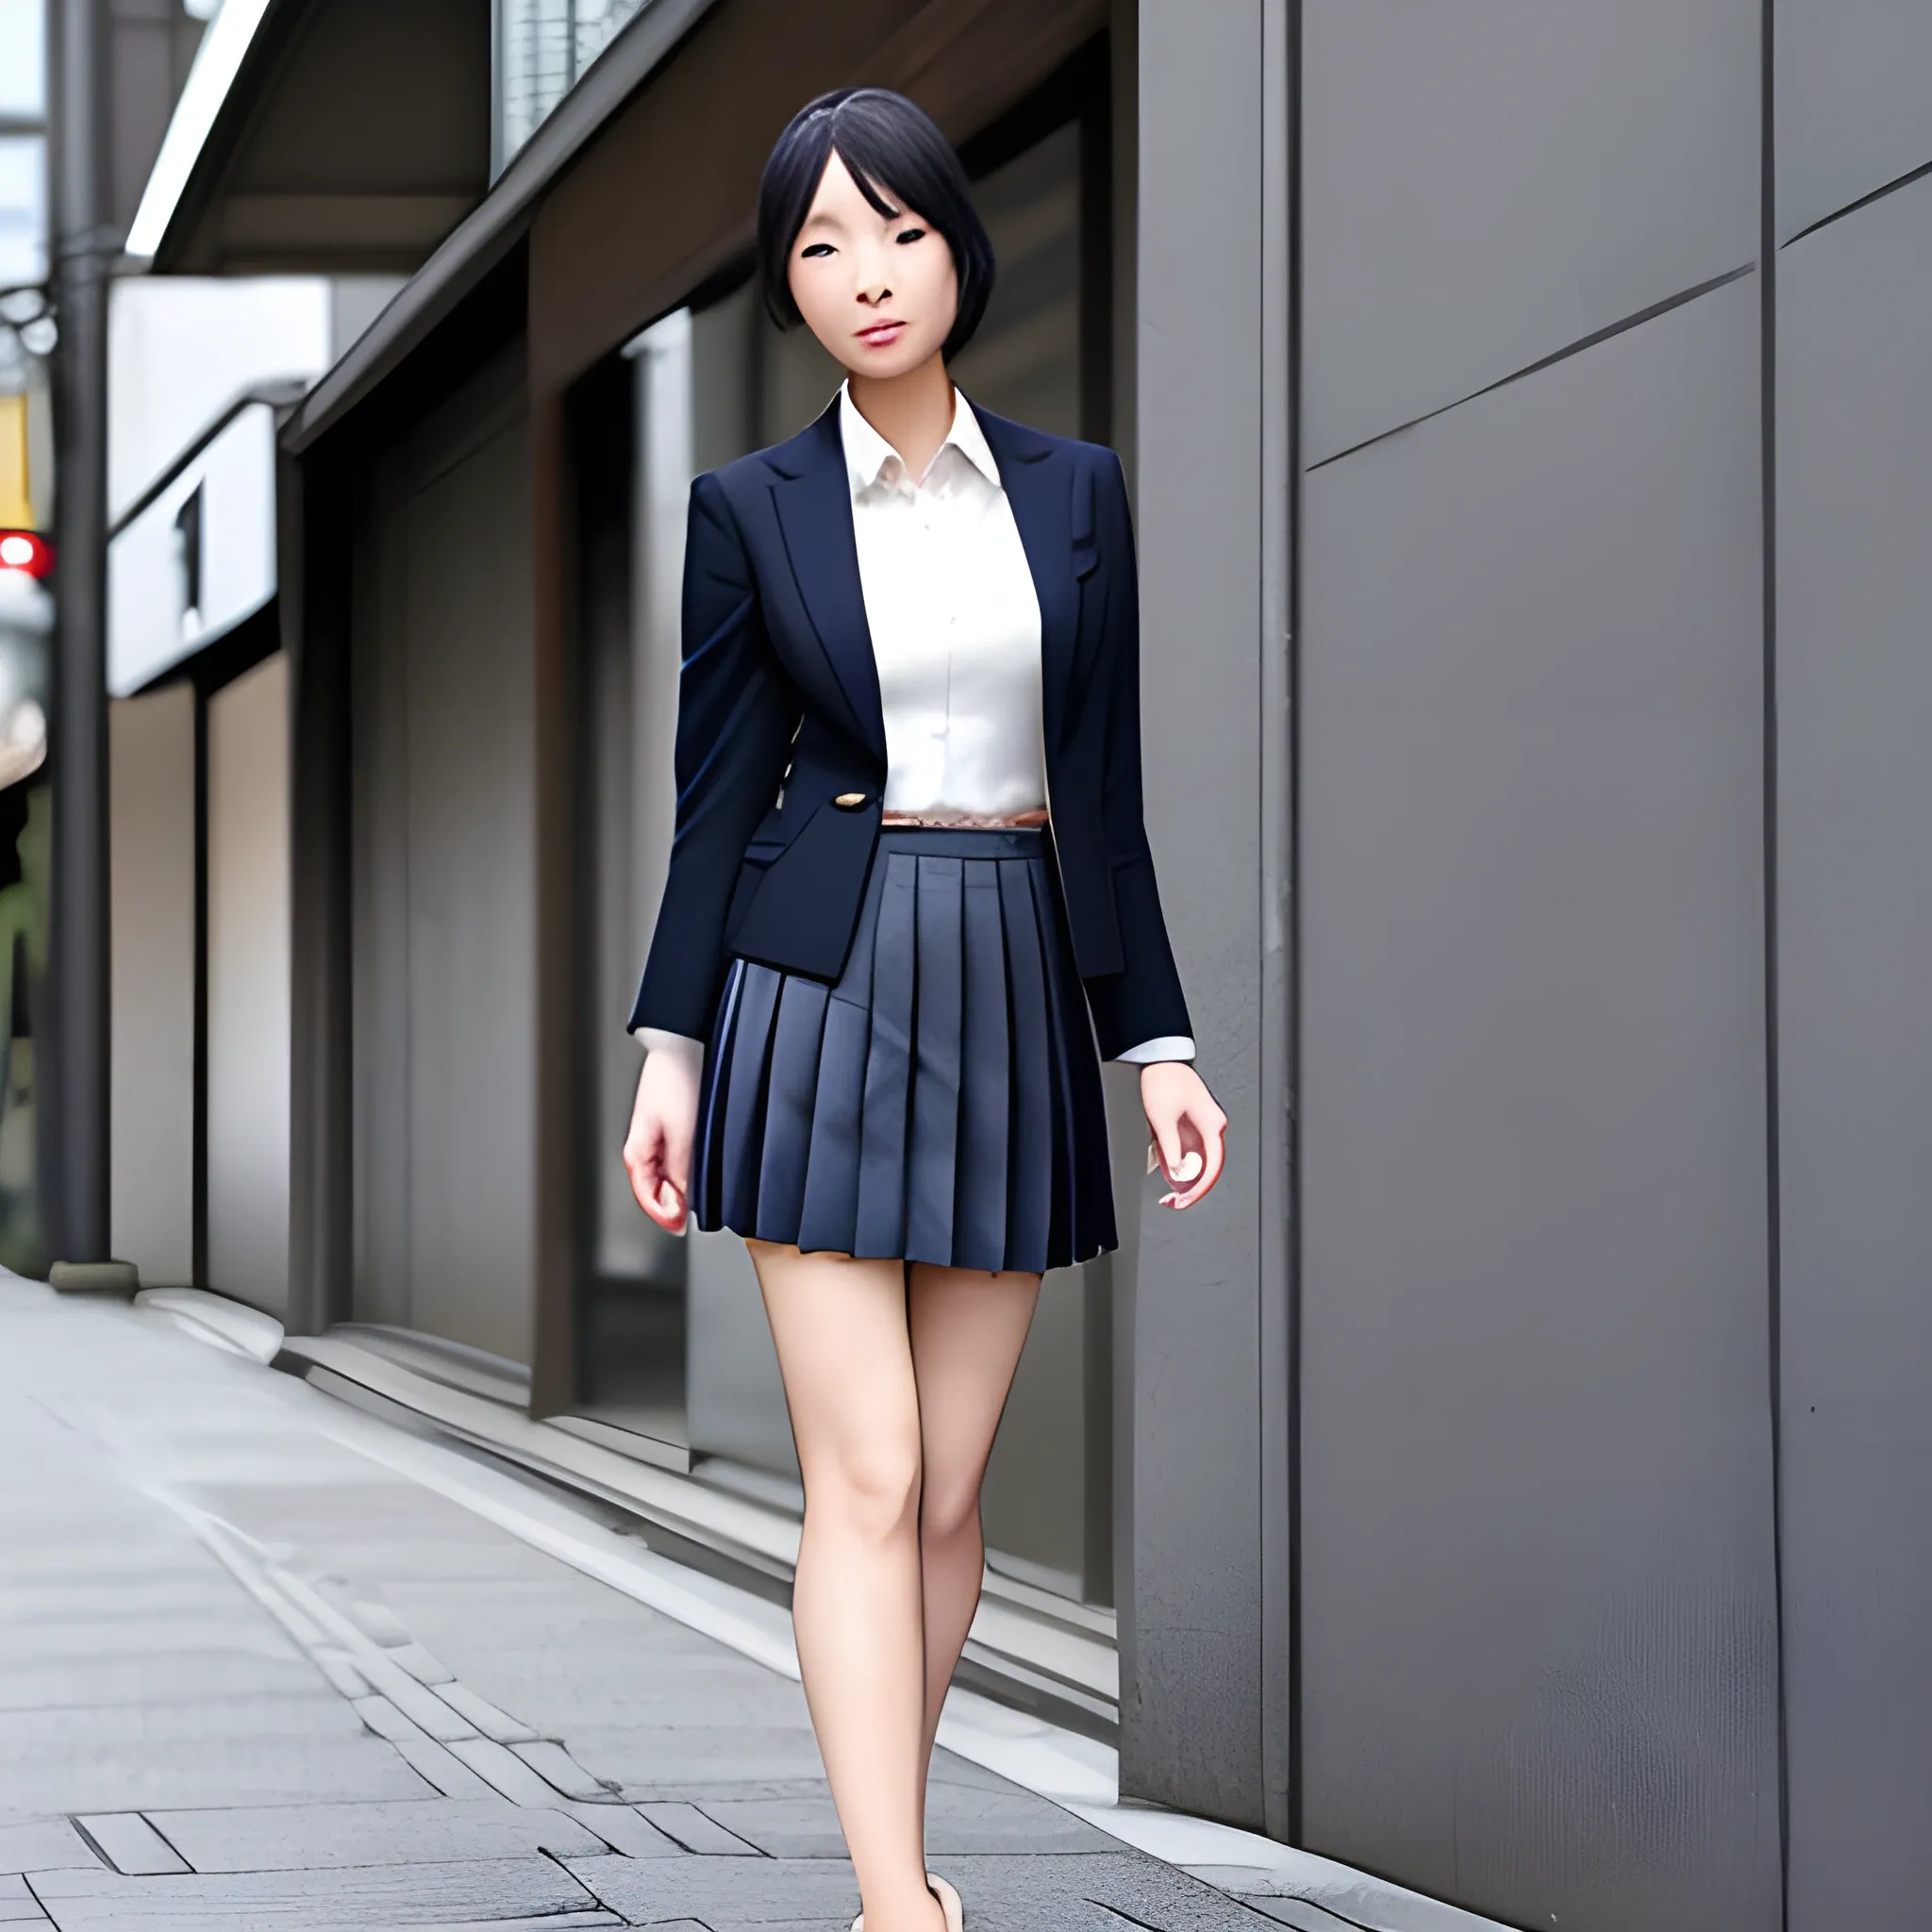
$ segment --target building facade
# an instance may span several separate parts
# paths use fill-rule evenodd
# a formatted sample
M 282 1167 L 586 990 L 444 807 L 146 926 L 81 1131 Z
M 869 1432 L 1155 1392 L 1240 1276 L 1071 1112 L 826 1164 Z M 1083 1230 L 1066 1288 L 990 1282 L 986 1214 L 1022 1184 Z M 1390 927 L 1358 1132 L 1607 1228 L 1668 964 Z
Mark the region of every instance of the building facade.
M 1913 1385 L 1930 1357 L 1918 1171 L 1932 1144 L 1911 1003 L 1932 950 L 1923 878 L 1925 546 L 1932 433 L 1914 376 L 1932 334 L 1932 30 L 1905 0 L 1390 5 L 1200 0 L 657 0 L 592 21 L 502 8 L 493 33 L 439 0 L 274 0 L 152 225 L 159 270 L 401 274 L 401 289 L 280 426 L 277 655 L 288 705 L 288 1326 L 491 1402 L 779 1520 L 797 1504 L 779 1391 L 742 1252 L 727 1238 L 661 1242 L 629 1206 L 618 1155 L 637 1058 L 621 1027 L 667 844 L 678 548 L 690 476 L 808 420 L 836 382 L 810 345 L 769 330 L 748 283 L 753 189 L 770 140 L 805 97 L 853 80 L 904 88 L 958 141 L 1002 258 L 1001 291 L 958 378 L 988 405 L 1123 450 L 1140 529 L 1149 824 L 1206 1071 L 1231 1117 L 1230 1167 L 1210 1206 L 1179 1220 L 1150 1206 L 1130 1086 L 1114 1090 L 1123 1252 L 1049 1284 L 988 1492 L 994 1606 L 1108 1659 L 1055 1672 L 1044 1645 L 980 1645 L 989 1683 L 1120 1740 L 1124 1790 L 1252 1826 L 1512 1924 L 1635 1932 L 1913 1926 L 1932 1875 L 1909 1816 L 1932 1790 L 1916 1638 L 1932 1589 L 1911 1507 L 1932 1466 Z

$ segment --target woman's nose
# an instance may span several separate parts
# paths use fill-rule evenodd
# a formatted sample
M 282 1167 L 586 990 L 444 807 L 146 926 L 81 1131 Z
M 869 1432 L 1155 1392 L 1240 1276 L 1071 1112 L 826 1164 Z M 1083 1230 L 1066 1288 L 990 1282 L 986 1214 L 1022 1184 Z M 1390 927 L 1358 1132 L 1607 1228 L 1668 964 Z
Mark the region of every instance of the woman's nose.
M 891 293 L 889 284 L 888 260 L 883 250 L 869 246 L 863 246 L 858 251 L 854 265 L 858 300 L 874 307 Z

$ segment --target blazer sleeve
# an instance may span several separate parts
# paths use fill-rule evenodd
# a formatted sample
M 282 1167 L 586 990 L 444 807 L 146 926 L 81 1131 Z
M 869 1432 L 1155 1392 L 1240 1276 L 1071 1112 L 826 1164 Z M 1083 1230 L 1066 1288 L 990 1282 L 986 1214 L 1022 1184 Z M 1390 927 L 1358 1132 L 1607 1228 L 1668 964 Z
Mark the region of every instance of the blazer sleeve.
M 1106 645 L 1109 669 L 1102 816 L 1124 963 L 1122 972 L 1085 981 L 1102 1058 L 1114 1058 L 1141 1042 L 1192 1036 L 1192 1028 L 1159 901 L 1153 858 L 1144 825 L 1140 705 L 1140 625 L 1135 546 L 1124 473 L 1111 452 L 1095 477 L 1095 514 L 1108 574 Z
M 798 707 L 767 635 L 748 554 L 728 501 L 715 475 L 706 474 L 692 483 L 682 585 L 682 655 L 674 762 L 677 795 L 673 849 L 651 946 L 626 1029 L 643 1026 L 699 1039 L 708 1038 L 724 976 L 724 929 L 743 851 L 781 784 Z

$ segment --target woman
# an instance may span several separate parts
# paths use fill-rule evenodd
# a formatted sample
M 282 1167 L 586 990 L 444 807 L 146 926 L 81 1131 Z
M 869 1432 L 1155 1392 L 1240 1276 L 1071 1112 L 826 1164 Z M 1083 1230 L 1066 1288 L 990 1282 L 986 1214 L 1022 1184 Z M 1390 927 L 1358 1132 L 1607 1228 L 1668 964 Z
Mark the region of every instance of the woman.
M 647 1048 L 624 1157 L 640 1204 L 667 1229 L 730 1227 L 747 1240 L 775 1341 L 807 1497 L 792 1607 L 803 1681 L 871 1932 L 935 1932 L 960 1924 L 958 1895 L 923 1865 L 924 1784 L 943 1698 L 976 1607 L 983 1572 L 979 1486 L 1045 1270 L 1091 1257 L 1116 1240 L 1096 1052 L 1141 1063 L 1141 1101 L 1178 1209 L 1201 1200 L 1220 1174 L 1224 1118 L 1199 1077 L 1141 819 L 1136 583 L 1124 481 L 1113 454 L 974 412 L 946 374 L 984 312 L 994 263 L 957 158 L 930 119 L 897 94 L 858 89 L 814 100 L 784 131 L 760 183 L 758 246 L 767 302 L 781 326 L 804 323 L 849 374 L 832 406 L 800 436 L 696 479 L 685 566 L 675 840 L 656 932 L 630 1024 Z

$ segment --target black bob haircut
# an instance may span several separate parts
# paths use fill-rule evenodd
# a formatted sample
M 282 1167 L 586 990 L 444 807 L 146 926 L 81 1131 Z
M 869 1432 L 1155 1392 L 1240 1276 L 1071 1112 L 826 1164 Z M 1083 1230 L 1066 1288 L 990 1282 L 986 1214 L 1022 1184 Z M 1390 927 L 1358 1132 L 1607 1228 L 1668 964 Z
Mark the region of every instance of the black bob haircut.
M 780 328 L 796 327 L 803 320 L 789 287 L 789 261 L 829 158 L 836 151 L 871 206 L 889 219 L 910 208 L 946 241 L 954 259 L 958 291 L 957 318 L 941 350 L 948 360 L 966 347 L 983 317 L 996 270 L 992 246 L 974 207 L 966 175 L 953 147 L 930 117 L 908 98 L 888 90 L 859 87 L 828 92 L 808 103 L 784 129 L 767 160 L 758 190 L 757 253 L 765 306 Z

